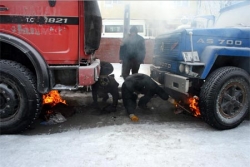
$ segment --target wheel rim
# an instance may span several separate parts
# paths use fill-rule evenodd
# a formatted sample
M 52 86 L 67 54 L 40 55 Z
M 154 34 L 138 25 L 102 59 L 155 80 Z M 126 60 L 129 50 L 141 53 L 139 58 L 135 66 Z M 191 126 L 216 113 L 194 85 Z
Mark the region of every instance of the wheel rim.
M 16 86 L 10 81 L 5 79 L 1 81 L 0 82 L 0 118 L 3 119 L 9 118 L 16 114 L 18 110 L 19 98 L 18 93 L 18 89 L 17 91 Z
M 233 82 L 224 87 L 219 95 L 219 112 L 223 117 L 228 119 L 231 118 L 236 117 L 242 110 L 245 105 L 244 105 L 246 102 L 246 94 L 247 94 L 246 90 L 240 83 L 236 82 Z

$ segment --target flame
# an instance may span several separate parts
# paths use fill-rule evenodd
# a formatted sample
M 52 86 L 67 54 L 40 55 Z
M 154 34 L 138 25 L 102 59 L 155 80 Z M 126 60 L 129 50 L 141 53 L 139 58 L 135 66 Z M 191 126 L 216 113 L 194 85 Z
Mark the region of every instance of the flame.
M 54 106 L 58 103 L 62 103 L 66 104 L 66 101 L 62 99 L 60 95 L 57 90 L 53 90 L 51 91 L 47 94 L 43 95 L 43 104 L 50 104 L 52 108 Z
M 194 115 L 194 116 L 199 117 L 201 115 L 200 110 L 198 106 L 198 102 L 199 98 L 196 96 L 192 97 L 191 96 L 188 100 L 189 104 L 189 106 Z

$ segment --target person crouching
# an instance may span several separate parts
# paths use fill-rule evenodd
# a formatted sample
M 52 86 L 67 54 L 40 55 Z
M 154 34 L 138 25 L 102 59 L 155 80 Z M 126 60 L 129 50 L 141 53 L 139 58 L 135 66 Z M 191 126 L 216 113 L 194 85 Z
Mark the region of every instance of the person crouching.
M 154 95 L 158 95 L 161 99 L 166 100 L 168 100 L 169 96 L 165 91 L 163 88 L 162 88 L 148 76 L 147 75 L 138 73 L 139 74 L 134 74 L 127 77 L 122 85 L 122 96 L 123 104 L 129 116 L 132 121 L 138 121 L 139 119 L 135 114 L 134 115 L 137 104 L 136 102 L 138 97 L 137 94 L 142 94 L 145 96 L 143 96 L 139 99 L 138 106 L 143 109 L 147 109 L 147 104 L 151 99 Z
M 101 66 L 100 75 L 98 81 L 94 84 L 92 86 L 92 93 L 93 103 L 92 105 L 96 108 L 101 110 L 101 114 L 105 113 L 114 112 L 116 111 L 116 109 L 118 102 L 119 97 L 119 93 L 118 89 L 119 83 L 115 80 L 114 75 L 109 75 L 113 72 L 113 68 L 112 64 L 107 62 L 101 61 Z M 101 97 L 103 102 L 106 102 L 109 98 L 108 92 L 109 93 L 112 95 L 113 104 L 105 106 L 102 110 L 100 109 L 98 104 L 97 101 L 98 97 Z

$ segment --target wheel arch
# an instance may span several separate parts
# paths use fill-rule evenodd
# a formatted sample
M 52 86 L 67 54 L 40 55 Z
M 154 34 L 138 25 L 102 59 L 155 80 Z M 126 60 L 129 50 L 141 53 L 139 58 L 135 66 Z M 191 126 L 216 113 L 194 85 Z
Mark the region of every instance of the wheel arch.
M 0 33 L 0 40 L 1 46 L 4 45 L 10 45 L 14 50 L 14 48 L 21 52 L 22 52 L 22 54 L 21 59 L 27 60 L 25 62 L 13 56 L 11 57 L 2 54 L 3 49 L 1 49 L 1 59 L 6 59 L 16 61 L 27 66 L 33 71 L 34 70 L 35 70 L 35 74 L 37 78 L 37 89 L 40 93 L 45 94 L 43 93 L 48 93 L 50 89 L 49 74 L 48 66 L 47 64 L 40 53 L 34 48 L 29 44 L 23 40 L 20 39 L 12 35 L 7 34 L 3 33 Z M 23 63 L 19 62 L 22 61 Z
M 205 69 L 201 75 L 201 79 L 203 79 L 207 78 L 207 76 L 215 70 L 221 67 L 228 66 L 232 66 L 241 68 L 248 72 L 250 75 L 250 66 L 249 68 L 250 55 L 249 57 L 250 48 L 242 48 L 219 46 L 209 46 L 205 48 L 201 56 L 201 61 L 206 63 Z
M 244 70 L 249 74 L 250 74 L 250 67 L 249 65 L 250 61 L 250 57 L 242 56 L 231 56 L 223 55 L 219 55 L 213 65 L 210 71 L 211 71 L 210 73 L 217 69 L 221 67 L 231 66 L 240 68 Z

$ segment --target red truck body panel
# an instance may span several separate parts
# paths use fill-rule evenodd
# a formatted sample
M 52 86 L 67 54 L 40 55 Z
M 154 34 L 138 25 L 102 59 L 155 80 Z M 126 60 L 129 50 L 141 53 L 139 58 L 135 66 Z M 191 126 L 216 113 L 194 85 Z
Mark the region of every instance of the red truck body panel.
M 79 2 L 83 7 L 83 2 L 73 1 L 56 1 L 56 7 L 51 7 L 48 1 L 33 1 L 1 1 L 0 5 L 8 8 L 8 11 L 1 11 L 1 16 L 5 19 L 6 23 L 0 25 L 0 31 L 8 33 L 13 35 L 19 38 L 24 40 L 38 50 L 47 62 L 49 64 L 78 64 L 79 60 L 79 20 Z M 80 26 L 83 31 L 83 26 L 84 25 Z M 83 51 L 80 52 L 84 53 Z

